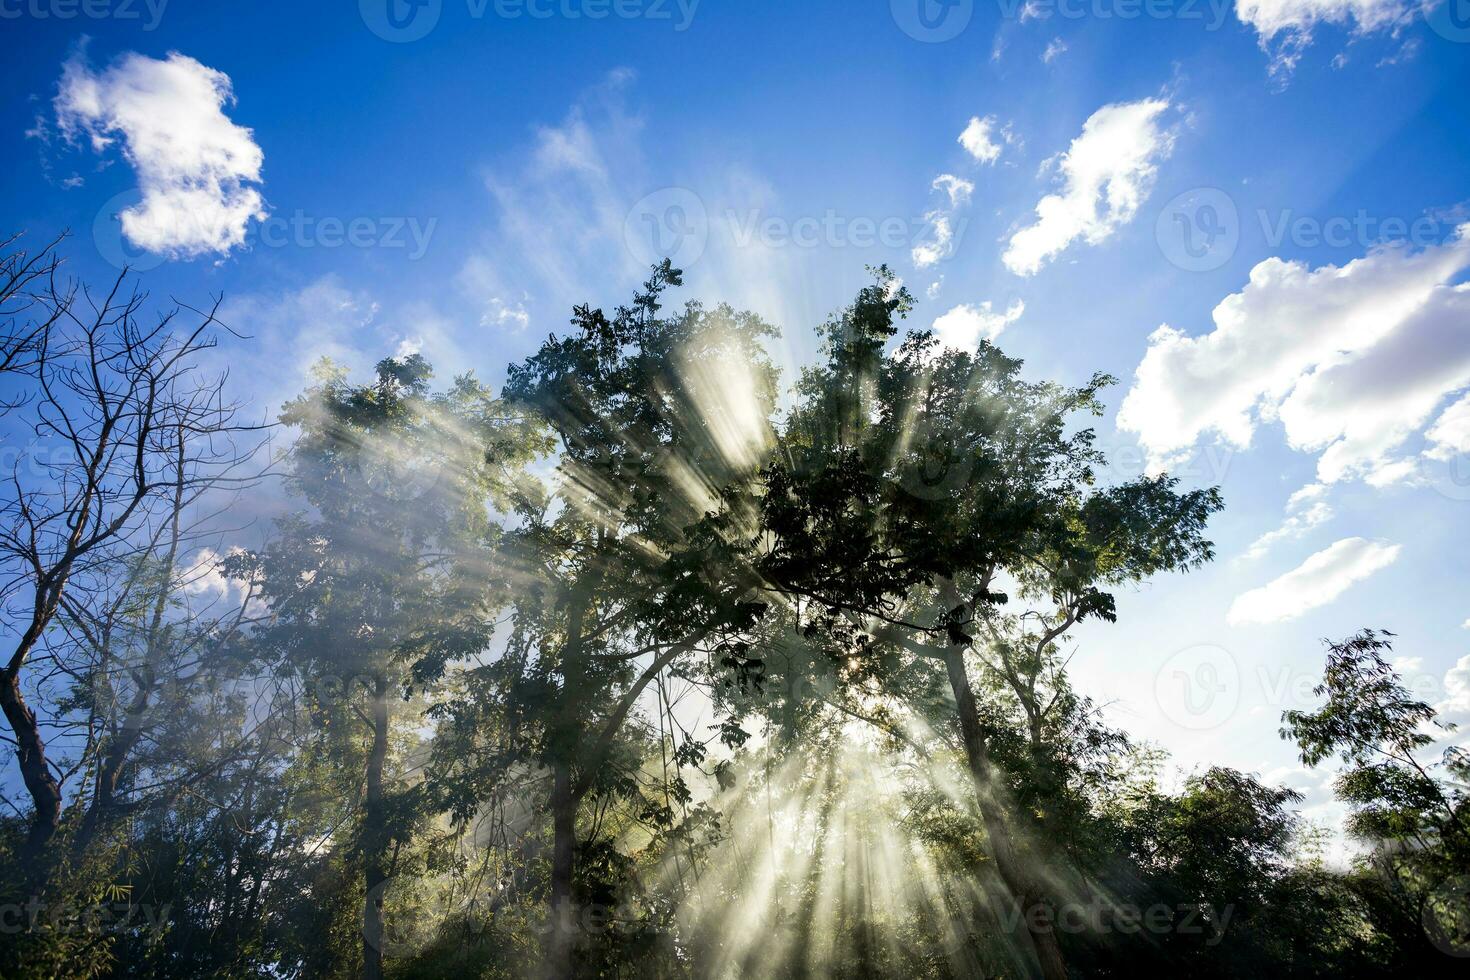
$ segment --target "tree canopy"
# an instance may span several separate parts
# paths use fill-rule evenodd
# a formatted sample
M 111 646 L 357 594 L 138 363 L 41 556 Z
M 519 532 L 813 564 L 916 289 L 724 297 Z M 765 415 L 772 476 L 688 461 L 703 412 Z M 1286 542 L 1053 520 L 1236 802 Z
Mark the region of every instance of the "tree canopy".
M 1117 728 L 1070 675 L 1079 624 L 1117 621 L 1120 592 L 1212 561 L 1209 521 L 1225 504 L 1219 491 L 1162 474 L 1112 482 L 1094 428 L 1113 378 L 1068 385 L 1038 379 L 989 341 L 961 351 L 902 324 L 914 301 L 886 268 L 817 330 L 819 357 L 785 380 L 767 352 L 777 328 L 730 306 L 669 303 L 683 276 L 667 261 L 611 313 L 585 304 L 492 388 L 469 373 L 442 379 L 419 353 L 385 358 L 364 378 L 328 362 L 280 414 L 272 447 L 197 363 L 215 342 L 216 320 L 177 311 L 143 327 L 141 293 L 88 308 L 84 293 L 59 288 L 50 248 L 26 256 L 9 243 L 0 278 L 8 325 L 0 364 L 22 396 L 4 402 L 3 419 L 68 452 L 9 481 L 0 542 L 6 622 L 15 635 L 0 681 L 19 798 L 0 820 L 0 975 L 7 977 L 1000 977 L 1440 975 L 1470 949 L 1468 765 L 1430 705 L 1411 696 L 1387 659 L 1393 634 L 1366 630 L 1329 644 L 1316 709 L 1287 711 L 1280 730 L 1308 767 L 1334 766 L 1357 857 L 1330 861 L 1295 792 L 1225 766 L 1169 777 L 1167 753 Z M 233 518 L 245 499 L 274 501 L 274 520 L 248 534 Z

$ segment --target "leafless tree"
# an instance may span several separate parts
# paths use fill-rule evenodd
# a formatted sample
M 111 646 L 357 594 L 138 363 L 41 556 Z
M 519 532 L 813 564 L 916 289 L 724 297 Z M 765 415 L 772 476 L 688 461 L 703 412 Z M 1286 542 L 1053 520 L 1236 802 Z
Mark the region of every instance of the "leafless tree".
M 241 678 L 243 666 L 229 652 L 250 625 L 256 584 L 248 575 L 231 580 L 222 573 L 223 556 L 217 547 L 219 509 L 200 505 L 216 489 L 213 480 L 190 487 L 184 437 L 175 440 L 174 479 L 160 518 L 139 537 L 146 547 L 103 578 L 91 604 L 63 595 L 56 662 L 60 669 L 74 678 L 80 716 L 73 721 L 85 744 L 75 768 L 90 773 L 89 783 L 73 805 L 85 810 L 72 843 L 74 853 L 83 853 L 99 831 L 119 817 L 167 800 L 233 758 L 234 753 L 221 753 L 201 766 L 178 766 L 189 753 L 168 754 L 153 769 L 153 783 L 125 800 L 121 784 L 125 769 L 143 762 L 138 757 L 167 730 L 187 726 L 192 697 L 209 697 Z
M 180 512 L 210 494 L 250 485 L 246 466 L 257 456 L 255 443 L 243 441 L 258 429 L 238 421 L 238 408 L 223 397 L 224 376 L 206 373 L 202 356 L 215 344 L 216 307 L 203 311 L 177 306 L 145 320 L 146 298 L 123 272 L 100 297 L 83 287 L 51 286 L 32 295 L 33 322 L 46 324 L 45 337 L 30 344 L 28 420 L 33 441 L 26 455 L 13 465 L 0 514 L 0 600 L 12 638 L 0 669 L 0 703 L 13 734 L 19 768 L 33 808 L 25 852 L 33 860 L 41 857 L 61 822 L 63 772 L 49 759 L 42 724 L 27 698 L 48 699 L 45 680 L 65 671 L 50 646 L 62 615 L 80 630 L 107 604 L 111 578 L 120 568 L 176 561 L 185 536 Z M 124 748 L 126 735 L 110 748 Z
M 42 356 L 55 324 L 65 313 L 62 304 L 42 301 L 57 297 L 56 273 L 60 263 L 55 250 L 62 237 L 51 240 L 31 253 L 21 247 L 21 234 L 0 241 L 0 378 L 10 374 L 21 374 L 33 368 Z M 0 388 L 0 416 L 17 407 L 25 399 L 7 393 Z

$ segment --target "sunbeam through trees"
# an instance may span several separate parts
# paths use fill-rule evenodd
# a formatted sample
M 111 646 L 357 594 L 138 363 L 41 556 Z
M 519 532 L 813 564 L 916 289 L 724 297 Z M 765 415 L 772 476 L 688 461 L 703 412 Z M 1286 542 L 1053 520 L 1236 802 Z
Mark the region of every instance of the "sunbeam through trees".
M 26 445 L 6 472 L 0 541 L 8 657 L 0 677 L 9 765 L 0 830 L 0 975 L 7 977 L 637 977 L 641 978 L 1433 976 L 1467 950 L 1470 851 L 1463 753 L 1436 754 L 1437 711 L 1411 693 L 1389 660 L 1391 634 L 1366 630 L 1328 646 L 1315 709 L 1285 711 L 1280 730 L 1308 768 L 1341 761 L 1336 787 L 1357 852 L 1346 861 L 1297 810 L 1300 794 L 1223 765 L 1168 779 L 1168 748 L 1130 737 L 1072 679 L 1083 627 L 1113 628 L 1121 595 L 1213 561 L 1209 525 L 1226 501 L 1165 474 L 1115 478 L 1093 427 L 1114 379 L 1099 373 L 1077 387 L 1045 381 L 985 339 L 967 351 L 903 325 L 914 299 L 886 267 L 817 329 L 818 359 L 786 378 L 768 352 L 781 331 L 753 314 L 681 298 L 682 272 L 664 260 L 623 306 L 581 306 L 495 389 L 467 372 L 447 378 L 415 351 L 382 358 L 368 377 L 326 360 L 275 420 L 252 421 L 222 364 L 253 340 L 210 309 L 153 303 L 130 273 L 95 288 L 66 277 L 58 247 L 14 238 L 3 263 L 5 432 Z

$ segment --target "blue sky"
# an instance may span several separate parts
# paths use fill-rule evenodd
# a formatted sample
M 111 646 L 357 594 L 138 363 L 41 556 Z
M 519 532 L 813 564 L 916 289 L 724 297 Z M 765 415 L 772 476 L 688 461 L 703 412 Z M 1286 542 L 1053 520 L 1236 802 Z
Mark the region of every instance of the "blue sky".
M 865 282 L 865 266 L 889 263 L 920 299 L 913 321 L 961 344 L 989 335 L 1037 376 L 1077 383 L 1100 369 L 1120 378 L 1100 432 L 1123 477 L 1160 465 L 1223 490 L 1228 508 L 1213 524 L 1220 559 L 1202 573 L 1154 582 L 1121 603 L 1121 623 L 1080 632 L 1074 677 L 1122 726 L 1171 750 L 1178 765 L 1230 764 L 1297 784 L 1316 818 L 1334 819 L 1319 778 L 1298 772 L 1276 732 L 1280 710 L 1302 705 L 1322 662 L 1317 640 L 1372 625 L 1396 630 L 1407 676 L 1450 716 L 1470 720 L 1470 561 L 1462 544 L 1470 517 L 1470 307 L 1461 224 L 1470 218 L 1470 16 L 1465 0 L 1257 0 L 1248 4 L 1122 0 L 814 0 L 797 4 L 742 0 L 445 0 L 217 5 L 111 0 L 0 0 L 4 226 L 44 236 L 69 227 L 71 271 L 96 281 L 132 255 L 153 295 L 199 304 L 220 293 L 229 325 L 253 336 L 222 351 L 262 413 L 303 386 L 310 362 L 325 353 L 360 369 L 382 356 L 419 348 L 447 375 L 471 368 L 492 381 L 565 322 L 572 303 L 614 304 L 628 295 L 659 241 L 687 269 L 685 296 L 755 309 L 784 330 L 778 358 L 791 369 L 813 355 L 812 328 Z

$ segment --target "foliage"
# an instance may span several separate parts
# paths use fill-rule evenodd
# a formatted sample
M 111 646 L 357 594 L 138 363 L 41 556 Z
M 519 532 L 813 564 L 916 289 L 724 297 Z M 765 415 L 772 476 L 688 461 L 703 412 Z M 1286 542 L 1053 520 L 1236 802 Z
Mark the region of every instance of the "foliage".
M 948 350 L 926 331 L 899 333 L 913 300 L 885 268 L 818 331 L 822 354 L 784 391 L 767 349 L 775 328 L 727 306 L 665 306 L 682 273 L 665 262 L 611 314 L 588 305 L 508 372 L 499 394 L 468 374 L 439 387 L 421 355 L 383 359 L 364 382 L 329 362 L 283 412 L 278 517 L 252 549 L 225 546 L 236 469 L 254 453 L 194 441 L 239 432 L 217 388 L 193 389 L 158 365 L 208 347 L 203 333 L 99 331 L 104 367 L 145 387 L 150 371 L 176 387 L 158 409 L 174 429 L 130 436 L 143 465 L 126 468 L 112 429 L 91 433 L 107 467 L 74 504 L 75 478 L 17 489 L 3 511 L 15 576 L 5 595 L 26 634 L 6 679 L 31 801 L 0 818 L 0 975 L 7 977 L 567 977 L 1380 976 L 1441 974 L 1466 939 L 1467 761 L 1453 750 L 1429 759 L 1449 731 L 1388 665 L 1389 634 L 1367 631 L 1329 646 L 1317 710 L 1286 712 L 1282 730 L 1308 766 L 1341 765 L 1336 786 L 1365 854 L 1348 867 L 1324 859 L 1324 834 L 1301 819 L 1301 796 L 1247 773 L 1214 766 L 1170 784 L 1165 753 L 1116 729 L 1069 676 L 1076 624 L 1116 620 L 1120 592 L 1213 559 L 1206 529 L 1222 497 L 1165 475 L 1109 484 L 1093 427 L 1112 379 L 1100 374 L 1075 387 L 1035 380 L 993 344 Z M 36 292 L 56 269 L 47 249 L 0 258 L 1 368 L 22 387 L 88 355 L 60 325 L 71 294 Z M 119 518 L 90 547 L 25 548 L 43 503 L 46 529 L 97 525 L 97 506 Z M 57 424 L 41 389 L 0 406 L 6 424 Z M 86 417 L 89 390 L 81 373 L 59 408 Z

